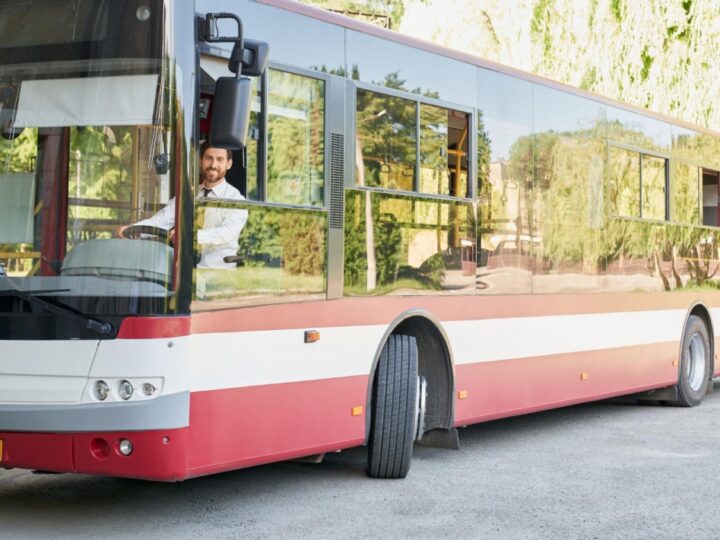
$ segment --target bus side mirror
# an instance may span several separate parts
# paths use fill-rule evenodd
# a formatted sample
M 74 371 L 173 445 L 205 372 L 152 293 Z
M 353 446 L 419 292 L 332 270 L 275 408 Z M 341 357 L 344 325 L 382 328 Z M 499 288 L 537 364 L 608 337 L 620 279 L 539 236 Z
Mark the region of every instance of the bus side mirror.
M 209 141 L 212 147 L 240 150 L 246 146 L 250 117 L 252 88 L 251 79 L 244 77 L 237 78 L 233 77 L 219 77 L 216 82 Z
M 247 76 L 261 76 L 266 69 L 269 57 L 269 47 L 268 43 L 251 39 L 245 39 L 243 43 L 238 42 L 234 45 L 229 64 L 229 68 L 231 72 L 237 74 L 240 66 L 240 74 Z

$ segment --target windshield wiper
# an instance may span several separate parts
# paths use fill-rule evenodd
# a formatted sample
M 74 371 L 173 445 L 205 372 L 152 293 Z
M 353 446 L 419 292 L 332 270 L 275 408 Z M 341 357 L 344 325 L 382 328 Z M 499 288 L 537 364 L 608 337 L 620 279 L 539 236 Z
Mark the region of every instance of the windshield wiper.
M 0 297 L 9 297 L 14 296 L 54 314 L 83 323 L 85 329 L 97 332 L 102 335 L 111 335 L 114 330 L 111 324 L 89 316 L 78 310 L 68 305 L 53 299 L 47 298 L 41 298 L 36 295 L 61 292 L 68 292 L 70 289 L 39 290 L 25 291 L 13 288 L 11 289 L 0 291 Z

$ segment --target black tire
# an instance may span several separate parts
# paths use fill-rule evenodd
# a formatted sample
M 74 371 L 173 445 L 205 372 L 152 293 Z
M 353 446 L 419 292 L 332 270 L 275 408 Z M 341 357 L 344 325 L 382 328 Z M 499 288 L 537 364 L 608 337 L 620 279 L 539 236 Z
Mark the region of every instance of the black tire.
M 705 322 L 699 316 L 689 315 L 683 336 L 680 358 L 677 389 L 678 399 L 675 404 L 686 407 L 698 406 L 706 393 L 712 364 L 710 338 Z
M 372 415 L 368 454 L 368 475 L 377 478 L 404 478 L 407 474 L 410 466 L 414 441 L 415 417 L 417 413 L 417 373 L 418 357 L 416 341 L 414 337 L 402 335 L 391 335 L 381 353 L 375 376 L 371 409 Z

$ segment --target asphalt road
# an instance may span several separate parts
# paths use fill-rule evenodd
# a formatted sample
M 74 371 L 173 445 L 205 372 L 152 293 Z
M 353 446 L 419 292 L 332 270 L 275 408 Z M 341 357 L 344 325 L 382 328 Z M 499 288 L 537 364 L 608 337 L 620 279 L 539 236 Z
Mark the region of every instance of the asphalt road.
M 365 450 L 357 449 L 329 456 L 323 464 L 283 463 L 171 484 L 67 475 L 34 475 L 25 470 L 0 471 L 0 538 L 174 538 L 353 538 L 442 537 L 504 538 L 720 538 L 720 383 L 715 383 L 716 393 L 707 396 L 703 405 L 695 409 L 598 403 L 488 423 L 461 430 L 461 451 L 416 448 L 410 474 L 406 480 L 387 481 L 371 480 L 364 475 Z

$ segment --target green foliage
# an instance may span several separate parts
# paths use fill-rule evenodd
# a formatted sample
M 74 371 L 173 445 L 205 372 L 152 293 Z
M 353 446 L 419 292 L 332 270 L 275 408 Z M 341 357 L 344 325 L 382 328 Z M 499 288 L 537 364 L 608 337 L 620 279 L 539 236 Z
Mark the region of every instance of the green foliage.
M 379 215 L 379 219 L 375 221 L 375 250 L 377 261 L 377 282 L 381 285 L 392 283 L 397 279 L 401 252 L 402 234 L 400 226 L 395 215 L 391 213 L 384 213 Z M 378 206 L 377 202 L 374 206 Z
M 248 220 L 239 240 L 238 252 L 242 259 L 244 265 L 254 267 L 283 268 L 289 275 L 325 275 L 325 216 L 314 213 L 276 208 L 249 207 Z
M 283 259 L 283 266 L 290 275 L 304 275 L 313 276 L 324 275 L 325 267 L 325 234 L 324 219 L 317 215 L 306 213 L 296 213 L 284 212 L 280 219 L 281 244 Z
M 0 137 L 0 172 L 7 172 L 11 173 L 20 172 L 34 172 L 37 155 L 37 129 L 25 129 L 19 136 L 12 140 L 7 140 Z
M 648 77 L 651 68 L 653 63 L 654 59 L 648 52 L 648 48 L 646 46 L 641 53 L 642 66 L 641 75 L 641 80 L 645 81 Z
M 367 275 L 367 250 L 365 234 L 365 215 L 359 197 L 365 197 L 365 193 L 346 191 L 346 198 L 344 256 L 344 284 L 351 287 L 361 287 L 366 283 Z
M 412 191 L 413 187 L 416 157 L 416 104 L 412 101 L 359 89 L 357 96 L 357 113 L 358 139 L 360 143 L 364 160 L 364 173 L 365 185 Z

